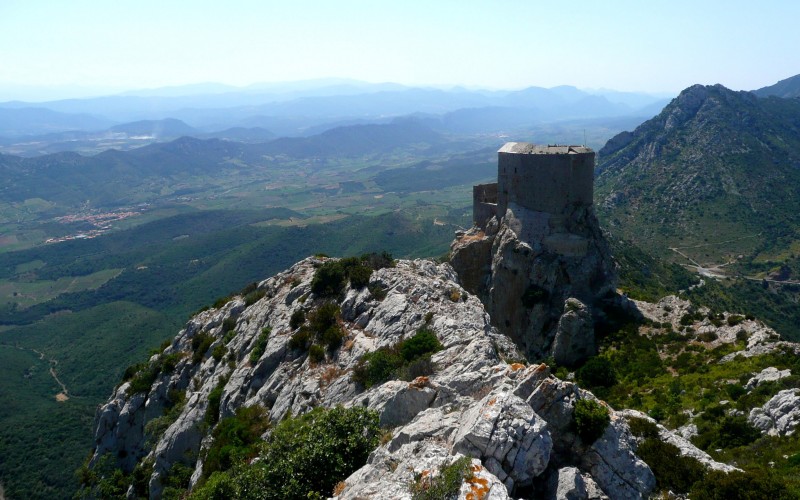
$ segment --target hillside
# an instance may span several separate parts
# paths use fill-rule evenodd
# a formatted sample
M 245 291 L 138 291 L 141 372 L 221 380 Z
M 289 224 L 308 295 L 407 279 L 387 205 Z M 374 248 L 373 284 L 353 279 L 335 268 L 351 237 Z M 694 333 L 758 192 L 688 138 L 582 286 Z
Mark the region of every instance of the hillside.
M 753 93 L 760 97 L 766 97 L 773 96 L 783 98 L 793 98 L 800 97 L 800 75 L 795 75 L 795 76 L 782 80 L 773 85 L 754 90 Z
M 657 116 L 629 132 L 617 135 L 601 150 L 597 169 L 596 198 L 599 213 L 613 231 L 618 232 L 648 250 L 662 256 L 670 256 L 670 247 L 678 248 L 697 265 L 708 268 L 729 263 L 742 272 L 754 273 L 766 261 L 779 260 L 784 253 L 791 250 L 800 225 L 800 195 L 797 189 L 800 175 L 800 101 L 772 98 L 760 99 L 747 92 L 733 92 L 719 85 L 707 87 L 697 85 L 685 90 Z
M 83 497 L 103 492 L 153 498 L 249 498 L 252 490 L 263 498 L 335 497 L 340 499 L 375 498 L 548 498 L 645 498 L 670 491 L 702 500 L 745 493 L 755 498 L 793 498 L 797 496 L 798 442 L 792 431 L 800 422 L 793 405 L 798 399 L 797 345 L 778 341 L 776 334 L 758 322 L 735 314 L 713 314 L 672 296 L 656 304 L 630 304 L 641 318 L 628 317 L 600 337 L 601 353 L 572 374 L 565 368 L 523 361 L 508 338 L 496 332 L 479 300 L 456 284 L 452 267 L 422 260 L 393 262 L 367 256 L 340 261 L 310 257 L 235 297 L 195 316 L 163 351 L 126 371 L 125 379 L 100 411 L 93 456 L 81 472 Z

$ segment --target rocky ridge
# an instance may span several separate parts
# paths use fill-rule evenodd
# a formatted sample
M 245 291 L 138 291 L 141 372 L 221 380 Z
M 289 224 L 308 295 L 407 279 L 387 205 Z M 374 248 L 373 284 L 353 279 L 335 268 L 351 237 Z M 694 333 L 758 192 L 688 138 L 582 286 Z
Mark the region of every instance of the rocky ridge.
M 150 460 L 149 497 L 160 499 L 165 475 L 176 462 L 193 468 L 192 485 L 200 479 L 205 454 L 213 440 L 206 415 L 216 410 L 213 421 L 232 415 L 238 407 L 258 405 L 265 407 L 274 423 L 289 414 L 302 414 L 318 406 L 362 406 L 379 411 L 381 424 L 392 429 L 391 437 L 371 454 L 366 464 L 344 481 L 337 498 L 410 498 L 409 485 L 420 475 L 431 474 L 463 455 L 472 458 L 473 478 L 461 485 L 461 498 L 505 498 L 534 495 L 546 498 L 646 498 L 655 488 L 655 479 L 648 465 L 636 456 L 637 442 L 628 425 L 629 413 L 609 408 L 610 423 L 596 441 L 587 444 L 576 434 L 573 419 L 576 401 L 597 399 L 572 382 L 555 378 L 546 364 L 525 365 L 514 361 L 522 358 L 511 340 L 497 331 L 478 297 L 461 287 L 452 266 L 422 260 L 397 262 L 397 266 L 372 272 L 369 288 L 349 289 L 336 301 L 341 311 L 340 324 L 346 335 L 343 345 L 315 364 L 305 351 L 290 348 L 292 314 L 299 310 L 310 311 L 326 301 L 310 292 L 314 272 L 325 259 L 309 258 L 257 285 L 264 297 L 249 305 L 241 297 L 195 316 L 164 351 L 149 361 L 177 360 L 171 370 L 162 369 L 147 391 L 133 393 L 130 380 L 118 387 L 110 401 L 99 410 L 92 465 L 110 456 L 127 473 L 137 464 Z M 435 371 L 412 380 L 391 380 L 366 389 L 351 380 L 352 371 L 363 354 L 407 338 L 423 325 L 434 331 L 444 349 L 431 356 Z M 660 427 L 660 439 L 678 443 L 682 454 L 698 457 L 708 468 L 727 469 L 672 431 Z M 185 405 L 160 435 L 148 436 L 149 424 L 163 416 L 177 393 L 185 395 Z M 210 394 L 221 389 L 218 410 L 210 402 Z M 199 353 L 194 339 L 210 338 Z M 267 334 L 266 344 L 258 347 Z

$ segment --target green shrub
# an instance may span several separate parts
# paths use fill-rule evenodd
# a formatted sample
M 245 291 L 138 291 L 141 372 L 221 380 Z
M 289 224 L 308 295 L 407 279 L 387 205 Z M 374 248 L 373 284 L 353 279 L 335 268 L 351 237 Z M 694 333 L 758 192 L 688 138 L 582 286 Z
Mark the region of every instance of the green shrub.
M 290 318 L 290 328 L 293 330 L 297 329 L 301 325 L 305 322 L 305 311 L 302 309 L 298 309 L 293 312 Z
M 449 465 L 443 466 L 439 468 L 438 474 L 418 475 L 411 486 L 412 500 L 449 500 L 458 498 L 459 491 L 463 482 L 472 478 L 471 457 L 461 457 Z
M 311 283 L 311 290 L 316 296 L 325 297 L 338 296 L 344 289 L 346 278 L 344 268 L 340 262 L 329 260 L 321 265 L 316 271 Z
M 140 371 L 147 366 L 147 363 L 137 363 L 129 366 L 123 371 L 122 381 L 126 382 L 130 380 Z
M 227 382 L 227 378 L 223 377 L 211 391 L 208 396 L 208 404 L 204 418 L 205 423 L 212 426 L 218 422 L 222 395 L 223 393 L 224 387 Z
M 246 306 L 250 306 L 261 299 L 266 295 L 266 290 L 260 289 L 249 292 L 244 298 Z
M 257 444 L 261 442 L 261 436 L 269 427 L 269 420 L 267 411 L 263 407 L 258 406 L 240 407 L 234 416 L 222 419 L 212 433 L 213 439 L 212 444 L 209 448 L 203 464 L 203 477 L 208 477 L 217 471 L 225 471 L 231 468 L 238 462 L 254 458 L 258 452 Z
M 308 316 L 309 328 L 318 336 L 325 332 L 329 328 L 337 324 L 340 312 L 338 305 L 334 302 L 326 302 L 316 309 L 311 311 Z
M 708 332 L 703 332 L 697 335 L 698 340 L 705 342 L 711 342 L 718 339 L 718 335 L 715 332 L 711 331 L 706 331 Z
M 381 348 L 377 350 L 363 355 L 354 368 L 351 376 L 352 380 L 368 388 L 390 379 L 403 364 L 403 358 L 397 353 L 397 349 L 389 348 Z
M 212 356 L 214 360 L 218 362 L 224 357 L 227 352 L 227 348 L 224 343 L 220 343 L 212 350 Z
M 442 350 L 443 346 L 433 331 L 426 328 L 422 327 L 411 337 L 401 342 L 399 346 L 399 350 L 402 357 L 406 362 L 412 361 L 424 355 L 434 353 Z
M 237 322 L 237 317 L 231 315 L 226 318 L 222 323 L 220 331 L 228 333 L 227 332 L 235 329 Z
M 656 424 L 646 419 L 642 418 L 633 417 L 628 419 L 628 423 L 632 434 L 637 437 L 644 438 L 658 438 L 659 432 Z
M 319 407 L 300 417 L 286 419 L 276 426 L 262 450 L 260 460 L 245 468 L 235 477 L 236 488 L 234 498 L 292 499 L 323 498 L 331 495 L 335 485 L 365 464 L 369 454 L 379 443 L 380 432 L 378 413 L 361 407 L 324 409 Z
M 695 483 L 690 492 L 689 497 L 693 500 L 755 500 L 760 499 L 781 500 L 795 498 L 788 490 L 785 484 L 778 478 L 767 472 L 759 471 L 734 471 L 727 473 L 720 471 L 711 470 L 706 475 L 704 479 Z
M 213 336 L 205 332 L 200 332 L 192 338 L 191 346 L 193 351 L 192 362 L 195 364 L 201 361 L 215 339 Z
M 596 356 L 589 359 L 576 373 L 576 378 L 579 383 L 586 387 L 610 387 L 617 383 L 616 373 L 611 363 L 607 358 L 600 356 Z
M 372 272 L 372 269 L 363 265 L 359 265 L 348 269 L 347 275 L 349 279 L 350 285 L 353 289 L 360 289 L 366 287 L 369 283 Z
M 744 416 L 722 416 L 718 422 L 708 408 L 703 416 L 703 424 L 700 428 L 700 434 L 692 440 L 699 447 L 705 450 L 732 448 L 746 445 L 754 441 L 760 437 L 760 431 L 752 426 Z
M 127 394 L 130 396 L 135 394 L 148 392 L 160 373 L 161 369 L 161 364 L 160 360 L 153 361 L 140 370 L 136 374 L 130 381 L 130 384 L 127 390 Z
M 686 493 L 691 489 L 693 484 L 704 477 L 705 469 L 697 459 L 686 456 L 681 456 L 680 451 L 676 446 L 651 437 L 646 439 L 638 446 L 637 455 L 648 464 L 656 478 L 658 488 L 665 491 L 672 491 L 676 493 Z
M 743 322 L 745 318 L 743 316 L 739 315 L 729 315 L 727 319 L 727 324 L 730 326 L 735 326 Z
M 317 344 L 312 344 L 309 349 L 309 359 L 314 363 L 318 363 L 324 361 L 325 357 L 325 349 L 321 346 Z
M 363 264 L 376 271 L 383 268 L 391 267 L 395 267 L 396 263 L 394 259 L 390 253 L 384 251 L 379 254 L 374 252 L 361 255 L 361 260 Z
M 305 327 L 300 327 L 291 337 L 288 344 L 289 348 L 293 350 L 301 350 L 305 351 L 310 347 L 312 339 L 312 334 L 310 330 Z
M 434 372 L 434 367 L 430 359 L 430 355 L 443 349 L 442 345 L 439 341 L 434 332 L 422 326 L 413 336 L 390 347 L 384 347 L 362 356 L 356 365 L 351 376 L 354 381 L 368 388 L 381 383 L 392 378 L 411 379 L 421 375 L 429 375 Z
M 609 413 L 607 408 L 596 401 L 591 399 L 581 399 L 576 402 L 573 414 L 573 420 L 576 431 L 586 445 L 590 445 L 600 437 L 604 432 L 610 421 Z
M 231 475 L 224 472 L 214 471 L 207 480 L 198 487 L 194 489 L 189 497 L 192 500 L 227 500 L 235 498 L 236 490 L 236 485 L 234 480 Z
M 328 350 L 333 351 L 339 347 L 346 336 L 345 331 L 337 325 L 333 325 L 327 329 L 320 335 L 318 335 L 318 339 L 323 343 Z
M 272 329 L 268 327 L 264 327 L 261 331 L 253 346 L 249 355 L 249 359 L 252 364 L 256 363 L 261 357 L 265 352 L 271 330 Z
M 376 283 L 368 285 L 368 289 L 373 298 L 378 301 L 382 301 L 387 295 L 387 290 L 380 285 Z

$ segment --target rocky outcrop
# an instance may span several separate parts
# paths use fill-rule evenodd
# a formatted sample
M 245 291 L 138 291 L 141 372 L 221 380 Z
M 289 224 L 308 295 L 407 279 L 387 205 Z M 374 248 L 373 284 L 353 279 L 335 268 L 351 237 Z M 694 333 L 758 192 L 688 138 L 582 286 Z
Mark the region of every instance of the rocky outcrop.
M 745 390 L 751 390 L 766 382 L 774 382 L 787 377 L 791 376 L 791 369 L 779 370 L 774 367 L 769 367 L 764 369 L 753 377 L 749 379 L 745 386 Z
M 410 486 L 417 477 L 434 475 L 463 455 L 472 459 L 473 478 L 462 485 L 462 498 L 505 498 L 524 496 L 551 498 L 646 498 L 656 485 L 650 468 L 636 456 L 636 440 L 631 435 L 624 414 L 609 408 L 611 423 L 597 442 L 584 444 L 574 431 L 573 414 L 577 400 L 595 397 L 572 382 L 556 379 L 545 364 L 526 365 L 514 362 L 522 357 L 509 338 L 497 332 L 479 298 L 461 287 L 452 266 L 425 261 L 399 261 L 396 266 L 372 272 L 369 288 L 349 289 L 335 300 L 341 312 L 339 324 L 345 335 L 341 346 L 313 363 L 305 351 L 291 348 L 292 316 L 301 310 L 309 312 L 332 299 L 316 297 L 310 289 L 315 270 L 324 260 L 311 257 L 257 285 L 264 298 L 248 305 L 240 296 L 220 308 L 203 312 L 192 318 L 167 349 L 150 360 L 162 367 L 149 390 L 133 394 L 131 383 L 123 384 L 99 411 L 93 464 L 106 455 L 128 473 L 137 463 L 153 463 L 149 483 L 151 499 L 161 497 L 163 478 L 177 462 L 194 468 L 193 485 L 201 476 L 205 453 L 213 441 L 213 424 L 244 406 L 262 405 L 274 422 L 289 414 L 300 415 L 318 406 L 360 406 L 375 409 L 392 436 L 371 454 L 367 464 L 345 480 L 337 491 L 339 499 L 374 498 L 410 498 Z M 352 371 L 363 354 L 410 337 L 422 326 L 434 332 L 444 348 L 432 356 L 432 373 L 409 380 L 390 380 L 366 389 L 352 380 Z M 565 339 L 579 331 L 588 314 L 581 302 L 569 300 L 562 322 Z
M 475 228 L 457 236 L 451 247 L 451 262 L 464 286 L 470 291 L 479 295 L 499 331 L 507 335 L 531 357 L 540 359 L 553 354 L 560 364 L 572 365 L 595 352 L 592 318 L 601 315 L 602 301 L 615 298 L 616 275 L 608 246 L 601 232 L 591 207 L 572 205 L 559 214 L 538 212 L 510 203 L 504 215 L 489 221 L 485 231 Z
M 752 409 L 748 417 L 749 422 L 763 433 L 775 436 L 788 436 L 793 434 L 800 423 L 800 389 L 790 389 L 786 390 L 782 390 L 761 407 Z

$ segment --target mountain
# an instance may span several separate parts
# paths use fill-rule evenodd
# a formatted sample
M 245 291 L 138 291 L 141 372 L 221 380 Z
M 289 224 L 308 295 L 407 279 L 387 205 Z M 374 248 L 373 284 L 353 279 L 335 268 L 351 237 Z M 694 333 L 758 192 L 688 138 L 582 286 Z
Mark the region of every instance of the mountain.
M 800 75 L 795 75 L 795 76 L 782 80 L 773 85 L 754 90 L 753 93 L 760 97 L 767 97 L 772 96 L 784 98 L 793 98 L 800 97 Z
M 123 133 L 128 135 L 151 136 L 157 139 L 172 138 L 177 138 L 183 136 L 195 135 L 198 131 L 180 120 L 168 118 L 160 120 L 145 120 L 117 125 L 107 129 L 111 132 Z
M 42 107 L 21 107 L 19 108 L 0 108 L 0 137 L 18 137 L 74 130 L 101 130 L 112 125 L 113 121 L 86 113 L 68 113 L 55 111 Z
M 685 90 L 658 115 L 630 132 L 624 132 L 611 139 L 599 153 L 595 198 L 599 214 L 611 228 L 657 255 L 679 255 L 669 247 L 675 247 L 706 268 L 733 263 L 754 272 L 790 249 L 800 228 L 800 101 L 774 98 L 761 99 L 749 92 L 734 92 L 720 85 L 710 86 L 695 85 Z
M 797 483 L 792 471 L 797 445 L 791 435 L 800 418 L 793 409 L 800 398 L 789 373 L 797 368 L 798 345 L 779 341 L 776 334 L 757 322 L 731 313 L 718 317 L 672 296 L 656 304 L 630 303 L 642 317 L 602 342 L 607 349 L 572 375 L 563 367 L 523 361 L 510 339 L 496 331 L 479 299 L 461 288 L 450 266 L 425 260 L 393 261 L 375 255 L 348 259 L 350 282 L 335 273 L 345 261 L 311 257 L 192 317 L 174 339 L 143 363 L 131 366 L 109 400 L 99 408 L 92 457 L 79 472 L 85 496 L 103 492 L 153 498 L 248 498 L 253 490 L 262 498 L 468 498 L 619 498 L 642 499 L 671 491 L 703 499 L 706 492 L 746 492 L 755 498 L 789 498 Z M 719 387 L 723 374 L 743 382 Z M 689 342 L 699 350 L 676 354 Z M 579 310 L 567 309 L 563 316 L 579 317 Z M 355 285 L 356 267 L 364 278 Z M 702 412 L 684 412 L 689 405 Z
M 232 172 L 242 171 L 253 178 L 263 178 L 269 168 L 277 168 L 274 161 L 266 157 L 277 156 L 294 159 L 349 158 L 390 153 L 399 148 L 411 148 L 420 151 L 449 144 L 447 139 L 414 120 L 398 120 L 386 125 L 363 125 L 335 128 L 311 137 L 278 139 L 267 142 L 249 144 L 227 140 L 183 137 L 170 142 L 156 143 L 127 151 L 109 150 L 93 156 L 85 156 L 69 152 L 26 158 L 0 154 L 0 200 L 8 202 L 23 202 L 28 199 L 41 199 L 63 206 L 77 206 L 87 202 L 96 207 L 120 206 L 152 201 L 163 196 L 162 189 L 166 186 L 201 186 L 206 186 L 209 179 L 227 179 Z M 166 130 L 178 131 L 185 129 L 179 121 L 145 122 L 127 125 L 120 130 L 153 133 L 166 124 Z

